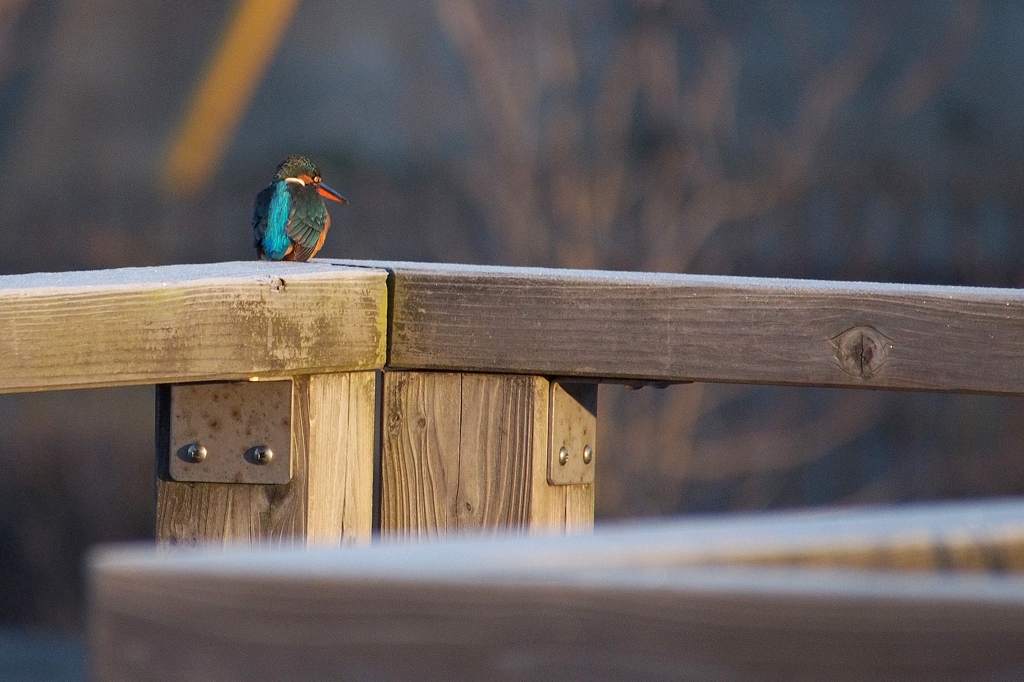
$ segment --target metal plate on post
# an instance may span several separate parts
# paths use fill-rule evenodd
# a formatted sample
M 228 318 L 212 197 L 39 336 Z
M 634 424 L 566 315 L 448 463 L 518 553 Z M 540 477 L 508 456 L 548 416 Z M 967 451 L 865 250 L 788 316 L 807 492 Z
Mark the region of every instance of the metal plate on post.
M 285 380 L 261 382 L 233 382 L 172 385 L 171 390 L 169 475 L 175 481 L 259 484 L 284 484 L 291 480 L 291 427 L 292 381 Z
M 565 382 L 552 380 L 550 385 L 549 424 L 548 482 L 553 485 L 573 485 L 593 483 L 595 479 L 597 391 L 597 383 Z

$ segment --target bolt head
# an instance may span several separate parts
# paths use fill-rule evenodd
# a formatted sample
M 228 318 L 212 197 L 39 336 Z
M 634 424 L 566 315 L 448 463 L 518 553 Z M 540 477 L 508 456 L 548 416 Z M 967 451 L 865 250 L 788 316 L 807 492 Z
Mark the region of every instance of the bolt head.
M 188 445 L 185 451 L 186 460 L 192 463 L 198 463 L 204 461 L 208 454 L 207 448 L 199 443 L 193 443 Z
M 254 462 L 259 465 L 269 464 L 272 460 L 274 455 L 272 449 L 266 446 L 258 446 L 253 449 L 252 455 Z
M 563 466 L 567 464 L 569 457 L 569 453 L 566 447 L 564 446 L 560 448 L 558 456 L 559 464 Z
M 586 464 L 590 464 L 593 458 L 593 449 L 589 444 L 584 446 L 583 453 L 583 462 Z

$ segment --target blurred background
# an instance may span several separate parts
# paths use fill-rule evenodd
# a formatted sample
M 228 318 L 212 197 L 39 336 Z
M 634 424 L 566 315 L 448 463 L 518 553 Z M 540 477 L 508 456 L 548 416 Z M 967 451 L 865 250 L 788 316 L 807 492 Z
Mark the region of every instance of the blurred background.
M 0 274 L 250 259 L 252 199 L 287 153 L 305 152 L 320 163 L 324 178 L 352 201 L 335 219 L 323 256 L 1020 287 L 1024 285 L 1024 40 L 1024 5 L 1016 0 L 878 1 L 437 0 L 433 2 L 296 0 L 235 1 L 0 0 Z M 1024 488 L 1024 402 L 1014 398 L 686 384 L 662 390 L 602 387 L 598 519 L 1019 494 Z M 82 553 L 93 543 L 152 537 L 153 394 L 146 388 L 0 397 L 0 672 L 31 657 L 30 646 L 64 647 L 73 670 L 82 623 Z

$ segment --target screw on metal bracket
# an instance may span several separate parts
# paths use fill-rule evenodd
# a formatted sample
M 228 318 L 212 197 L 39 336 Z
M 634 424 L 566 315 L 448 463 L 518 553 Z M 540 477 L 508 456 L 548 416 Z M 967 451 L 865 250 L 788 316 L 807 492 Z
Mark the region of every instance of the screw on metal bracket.
M 268 464 L 272 461 L 274 454 L 271 448 L 266 446 L 258 446 L 252 449 L 252 458 L 254 463 L 260 465 Z
M 595 469 L 593 458 L 596 446 L 597 383 L 551 379 L 549 386 L 548 429 L 548 443 L 545 451 L 547 482 L 552 486 L 585 485 L 593 482 Z
M 169 387 L 169 401 L 162 405 L 161 419 L 169 426 L 166 475 L 172 480 L 181 482 L 218 483 L 249 485 L 282 485 L 292 480 L 291 417 L 293 382 L 288 380 L 254 382 L 248 381 L 175 384 Z
M 199 443 L 191 443 L 185 450 L 185 459 L 191 463 L 198 463 L 204 461 L 208 454 L 207 448 Z

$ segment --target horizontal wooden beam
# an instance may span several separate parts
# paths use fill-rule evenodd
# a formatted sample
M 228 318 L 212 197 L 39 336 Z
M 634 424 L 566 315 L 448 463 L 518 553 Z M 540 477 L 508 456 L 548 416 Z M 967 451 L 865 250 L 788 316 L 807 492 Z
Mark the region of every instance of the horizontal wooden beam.
M 93 658 L 98 678 L 210 676 L 217 677 L 412 677 L 426 669 L 439 678 L 509 677 L 834 679 L 1016 677 L 1024 670 L 1024 577 L 991 573 L 1024 567 L 1024 502 L 931 505 L 899 510 L 785 514 L 754 518 L 630 525 L 589 536 L 453 540 L 443 544 L 394 544 L 346 551 L 207 552 L 160 554 L 147 550 L 107 551 L 94 556 L 91 566 Z M 805 564 L 844 568 L 844 561 L 819 561 L 845 553 L 855 568 L 967 568 L 975 573 L 811 570 Z M 902 561 L 929 546 L 929 561 Z
M 378 262 L 351 262 L 389 270 L 391 292 L 389 366 L 397 368 L 442 369 L 661 381 L 731 382 L 1024 394 L 1024 290 L 705 276 L 693 275 Z
M 8 392 L 260 377 L 372 369 L 384 365 L 387 274 L 382 270 L 342 267 L 326 264 L 239 262 L 79 272 L 0 276 L 0 392 Z
M 308 264 L 249 262 L 0 277 L 0 392 L 274 376 L 367 369 L 382 366 L 385 341 L 391 368 L 452 370 L 586 377 L 606 380 L 735 382 L 1024 394 L 1024 290 L 808 281 L 404 263 L 322 261 Z

